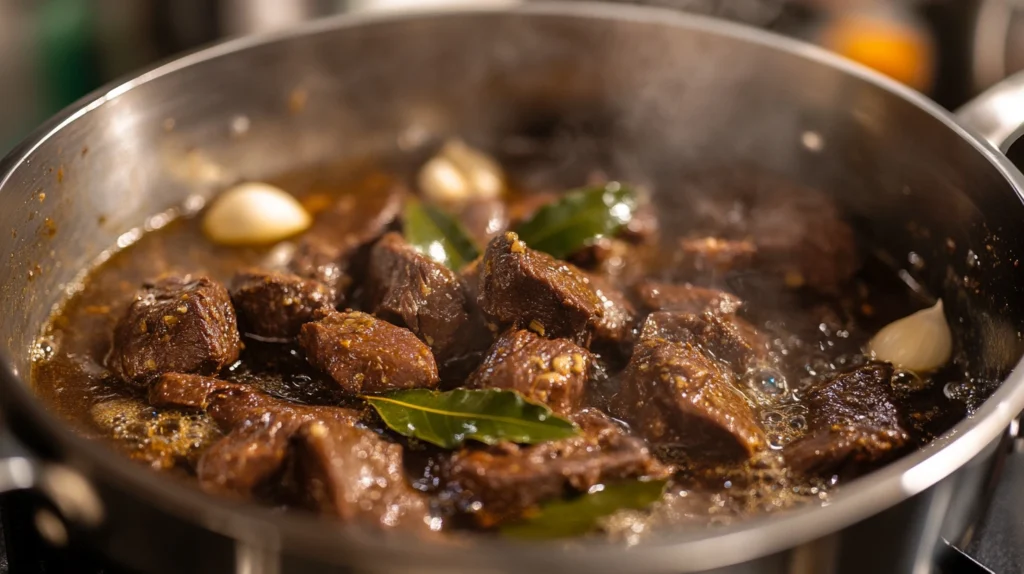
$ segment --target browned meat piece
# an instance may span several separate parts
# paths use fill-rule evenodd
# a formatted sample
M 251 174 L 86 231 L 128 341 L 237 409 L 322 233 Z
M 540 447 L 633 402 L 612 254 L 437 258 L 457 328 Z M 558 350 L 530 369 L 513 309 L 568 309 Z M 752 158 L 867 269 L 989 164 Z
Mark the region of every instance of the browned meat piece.
M 459 219 L 470 236 L 480 245 L 485 245 L 508 226 L 508 216 L 505 201 L 493 199 L 491 200 L 479 200 L 471 201 L 460 208 Z
M 719 290 L 694 286 L 688 283 L 680 284 L 663 283 L 651 280 L 643 280 L 634 286 L 634 291 L 640 303 L 649 311 L 674 311 L 688 313 L 700 314 L 706 311 L 714 311 L 727 315 L 734 314 L 742 307 L 743 301 L 738 297 L 730 293 Z
M 765 447 L 764 433 L 748 400 L 731 382 L 734 375 L 693 345 L 645 336 L 638 345 L 624 374 L 620 392 L 613 400 L 612 413 L 628 422 L 651 443 L 679 448 L 695 462 L 725 463 L 744 460 Z
M 359 521 L 363 523 L 375 523 L 384 528 L 398 527 L 416 529 L 427 529 L 428 508 L 423 495 L 413 489 L 404 476 L 402 446 L 388 442 L 372 431 L 334 420 L 308 422 L 296 433 L 292 441 L 294 478 L 309 506 L 325 514 L 335 515 L 346 521 Z
M 601 302 L 603 309 L 603 316 L 595 323 L 593 349 L 603 354 L 626 352 L 628 357 L 628 350 L 633 341 L 633 332 L 636 321 L 636 312 L 633 306 L 621 291 L 611 285 L 609 281 L 600 276 L 589 275 L 588 280 L 595 293 Z
M 150 390 L 149 399 L 152 406 L 204 409 L 227 435 L 204 452 L 199 461 L 197 473 L 201 485 L 206 491 L 245 498 L 252 497 L 258 489 L 282 471 L 289 448 L 289 440 L 304 424 L 316 421 L 337 421 L 352 425 L 358 420 L 358 414 L 353 410 L 335 407 L 298 405 L 254 390 L 249 387 L 212 378 L 193 375 L 168 374 L 161 377 Z
M 679 246 L 679 251 L 676 255 L 678 268 L 686 274 L 715 279 L 721 278 L 730 271 L 744 270 L 750 267 L 754 260 L 757 250 L 755 244 L 746 240 L 730 240 L 714 237 L 681 239 Z
M 129 382 L 144 384 L 163 373 L 170 372 L 213 374 L 237 360 L 241 346 L 235 315 L 227 291 L 222 285 L 204 277 L 193 279 L 187 276 L 165 278 L 144 287 L 116 326 L 110 367 Z
M 296 336 L 302 325 L 313 320 L 316 312 L 331 310 L 334 306 L 334 297 L 330 289 L 318 281 L 304 279 L 296 275 L 251 269 L 237 274 L 233 281 L 231 291 L 232 302 L 247 333 L 267 338 L 288 339 Z
M 470 377 L 465 386 L 472 388 L 498 388 L 515 390 L 529 398 L 547 405 L 560 414 L 570 414 L 578 409 L 582 400 L 592 360 L 590 352 L 565 339 L 545 339 L 527 330 L 511 330 L 502 335 L 493 346 L 482 364 Z
M 768 353 L 770 341 L 751 325 L 740 318 L 712 312 L 693 314 L 670 312 L 655 312 L 648 316 L 643 325 L 640 336 L 642 340 L 661 341 L 661 340 L 692 345 L 699 348 L 712 357 L 724 363 L 737 373 L 743 373 L 749 369 L 769 362 Z
M 352 281 L 346 270 L 341 249 L 311 237 L 305 237 L 298 245 L 288 264 L 288 270 L 300 278 L 317 282 L 323 285 L 328 289 L 334 305 L 338 306 L 344 304 Z
M 361 283 L 365 273 L 370 246 L 393 225 L 401 211 L 406 190 L 391 178 L 380 174 L 371 174 L 365 181 L 359 192 L 342 195 L 335 203 L 317 216 L 312 227 L 302 238 L 288 266 L 288 270 L 302 278 L 320 281 L 334 293 L 336 307 L 344 304 L 352 285 Z
M 359 416 L 356 411 L 340 407 L 304 405 L 277 398 L 254 389 L 248 385 L 229 382 L 217 378 L 175 373 L 170 373 L 161 376 L 150 389 L 148 397 L 151 405 L 156 407 L 206 410 L 225 431 L 263 419 L 270 414 L 277 416 L 285 413 L 304 422 L 315 420 L 338 419 L 355 423 Z
M 595 327 L 604 314 L 604 305 L 594 291 L 583 272 L 546 254 L 529 249 L 514 232 L 508 232 L 492 240 L 484 254 L 480 301 L 481 308 L 491 320 L 503 326 L 511 325 L 522 328 L 528 328 L 544 336 L 569 339 L 587 345 Z
M 871 363 L 855 370 L 840 374 L 812 388 L 803 400 L 808 409 L 807 424 L 808 428 L 805 437 L 789 444 L 784 451 L 785 460 L 796 473 L 825 476 L 838 475 L 846 477 L 860 474 L 897 456 L 910 441 L 901 421 L 901 414 L 895 404 L 891 382 L 893 367 L 886 363 Z
M 791 287 L 806 286 L 826 292 L 834 292 L 850 278 L 857 269 L 858 261 L 852 229 L 842 218 L 832 198 L 817 190 L 805 187 L 780 176 L 752 169 L 737 169 L 733 168 L 693 179 L 688 183 L 695 187 L 693 194 L 680 193 L 693 217 L 692 228 L 698 233 L 714 234 L 724 239 L 748 241 L 756 247 L 752 268 L 777 276 Z
M 438 362 L 443 363 L 456 354 L 465 350 L 465 343 L 459 335 L 465 332 L 470 317 L 467 308 L 468 303 L 458 276 L 445 266 L 419 253 L 397 233 L 388 233 L 372 248 L 368 278 L 368 289 L 373 313 L 383 319 L 409 329 L 430 346 Z
M 464 449 L 454 454 L 442 472 L 450 489 L 458 493 L 466 508 L 475 509 L 473 517 L 480 526 L 490 526 L 519 517 L 545 500 L 559 497 L 569 490 L 584 492 L 597 483 L 619 479 L 643 477 L 661 478 L 667 470 L 652 457 L 642 440 L 630 436 L 599 411 L 587 409 L 573 417 L 583 432 L 578 437 L 530 446 L 521 446 L 505 443 L 493 447 Z
M 402 185 L 389 176 L 382 174 L 373 174 L 363 182 L 357 193 L 347 193 L 341 196 L 337 202 L 318 216 L 307 235 L 340 249 L 343 258 L 363 246 L 369 245 L 382 235 L 400 214 L 407 191 Z
M 157 407 L 172 408 L 184 408 L 204 410 L 208 407 L 208 400 L 215 392 L 230 390 L 250 390 L 245 386 L 236 384 L 212 377 L 177 373 L 167 373 L 159 377 L 149 389 L 149 400 L 150 404 Z
M 345 392 L 354 395 L 383 393 L 388 391 L 412 388 L 435 388 L 439 381 L 435 360 L 428 347 L 411 332 L 364 313 L 350 311 L 345 313 L 331 312 L 318 321 L 303 325 L 300 331 L 299 342 L 311 364 L 329 374 Z

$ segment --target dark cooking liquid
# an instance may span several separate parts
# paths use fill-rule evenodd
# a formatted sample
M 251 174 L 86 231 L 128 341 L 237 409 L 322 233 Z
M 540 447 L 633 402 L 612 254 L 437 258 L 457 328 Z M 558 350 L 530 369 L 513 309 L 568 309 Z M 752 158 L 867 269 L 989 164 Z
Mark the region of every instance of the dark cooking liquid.
M 785 356 L 785 372 L 756 372 L 748 379 L 772 448 L 757 459 L 711 473 L 682 466 L 669 496 L 652 513 L 620 512 L 603 525 L 615 537 L 636 538 L 638 521 L 646 525 L 703 524 L 729 521 L 751 513 L 784 509 L 800 501 L 825 500 L 834 485 L 829 481 L 794 481 L 782 466 L 779 448 L 805 433 L 805 406 L 790 398 L 793 391 L 822 376 L 865 361 L 859 349 L 878 328 L 930 303 L 925 297 L 908 289 L 892 269 L 869 257 L 844 296 L 833 298 L 793 291 L 782 293 L 760 289 L 756 277 L 731 287 L 748 300 L 746 318 L 774 337 L 775 352 Z M 111 345 L 111 333 L 142 282 L 165 273 L 204 275 L 226 283 L 239 268 L 256 265 L 273 255 L 269 249 L 217 247 L 203 238 L 198 217 L 184 216 L 146 234 L 95 269 L 54 318 L 37 345 L 33 381 L 37 394 L 85 435 L 103 439 L 138 461 L 191 480 L 196 453 L 221 435 L 205 414 L 162 413 L 148 406 L 138 391 L 123 384 L 102 365 Z M 273 395 L 304 404 L 339 404 L 329 379 L 309 366 L 295 346 L 246 341 L 240 360 L 221 375 L 229 380 L 251 384 Z M 954 362 L 940 372 L 923 379 L 909 373 L 897 373 L 893 381 L 915 427 L 907 429 L 918 446 L 946 430 L 965 415 L 965 404 L 948 398 L 943 388 L 962 384 L 964 371 Z M 366 172 L 343 166 L 289 175 L 272 182 L 293 193 L 314 213 L 342 193 L 360 193 Z M 407 449 L 407 464 L 413 484 L 426 491 L 432 487 L 430 452 Z M 617 382 L 616 366 L 607 366 L 604 379 L 593 383 L 591 402 L 600 407 Z M 650 264 L 653 275 L 659 267 L 655 256 Z M 663 234 L 672 227 L 662 221 Z M 191 453 L 184 464 L 180 453 Z

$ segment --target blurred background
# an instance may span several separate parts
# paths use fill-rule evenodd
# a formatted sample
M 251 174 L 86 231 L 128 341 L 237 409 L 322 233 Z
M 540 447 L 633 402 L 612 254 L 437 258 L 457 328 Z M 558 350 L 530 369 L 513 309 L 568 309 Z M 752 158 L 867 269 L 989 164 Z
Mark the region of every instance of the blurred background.
M 51 114 L 104 83 L 174 55 L 228 37 L 285 28 L 305 20 L 347 11 L 426 5 L 440 0 L 0 0 L 0 156 Z M 1024 0 L 649 0 L 630 3 L 663 5 L 685 11 L 714 15 L 810 40 L 873 67 L 933 97 L 942 105 L 953 109 L 978 92 L 1024 66 Z M 458 0 L 459 4 L 509 3 L 516 0 Z

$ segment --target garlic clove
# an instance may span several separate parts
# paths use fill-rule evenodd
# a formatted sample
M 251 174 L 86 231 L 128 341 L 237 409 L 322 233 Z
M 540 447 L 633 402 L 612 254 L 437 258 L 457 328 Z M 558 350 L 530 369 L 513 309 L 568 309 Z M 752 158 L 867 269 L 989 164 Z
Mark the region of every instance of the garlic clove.
M 202 224 L 203 231 L 211 241 L 224 245 L 262 245 L 274 243 L 305 231 L 312 223 L 312 217 L 292 195 L 276 187 L 261 182 L 250 182 L 237 185 L 220 194 L 206 211 Z
M 438 154 L 424 165 L 418 176 L 418 184 L 427 200 L 442 203 L 461 203 L 473 200 L 487 200 L 500 198 L 505 192 L 505 178 L 501 167 L 493 158 L 469 146 L 460 140 L 449 140 L 441 149 Z
M 448 158 L 465 176 L 473 192 L 473 200 L 487 200 L 500 198 L 504 190 L 504 177 L 501 167 L 496 161 L 486 154 L 470 147 L 460 140 L 452 140 L 447 143 L 442 150 L 441 155 Z
M 433 202 L 450 204 L 455 203 L 461 203 L 466 201 L 471 197 L 470 183 L 462 172 L 447 158 L 439 155 L 431 159 L 421 168 L 418 179 L 418 185 L 427 199 Z
M 935 305 L 893 322 L 881 329 L 868 344 L 868 350 L 872 356 L 880 360 L 887 361 L 899 367 L 919 373 L 934 371 L 949 361 L 952 351 L 952 334 L 944 314 L 942 302 L 940 299 Z

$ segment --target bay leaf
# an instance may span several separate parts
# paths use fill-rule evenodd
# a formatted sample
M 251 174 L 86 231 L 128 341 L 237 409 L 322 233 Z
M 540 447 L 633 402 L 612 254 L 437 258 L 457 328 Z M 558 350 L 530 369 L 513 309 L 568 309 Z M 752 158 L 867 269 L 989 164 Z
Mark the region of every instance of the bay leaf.
M 598 486 L 589 493 L 569 500 L 557 500 L 544 505 L 534 514 L 523 520 L 509 524 L 501 528 L 501 533 L 506 536 L 523 539 L 553 539 L 579 536 L 594 530 L 602 518 L 624 509 L 642 510 L 659 500 L 663 493 L 666 481 L 662 480 L 646 481 L 638 480 L 614 482 Z
M 637 205 L 637 198 L 633 189 L 618 182 L 611 182 L 603 186 L 586 188 L 568 192 L 557 200 L 542 207 L 529 218 L 518 225 L 515 231 L 530 248 L 545 252 L 557 258 L 563 259 L 578 251 L 600 237 L 610 236 L 616 233 L 633 218 Z
M 479 255 L 479 250 L 461 224 L 454 218 L 436 206 L 411 198 L 406 201 L 403 212 L 404 237 L 416 250 L 455 271 L 460 269 Z
M 386 395 L 362 397 L 372 405 L 389 428 L 403 435 L 416 438 L 449 449 L 458 447 L 468 438 L 488 444 L 495 444 L 501 441 L 530 444 L 567 438 L 578 435 L 579 430 L 574 423 L 554 414 L 547 406 L 529 401 L 517 392 L 503 389 L 460 389 L 444 392 L 421 389 L 414 389 L 394 392 Z

